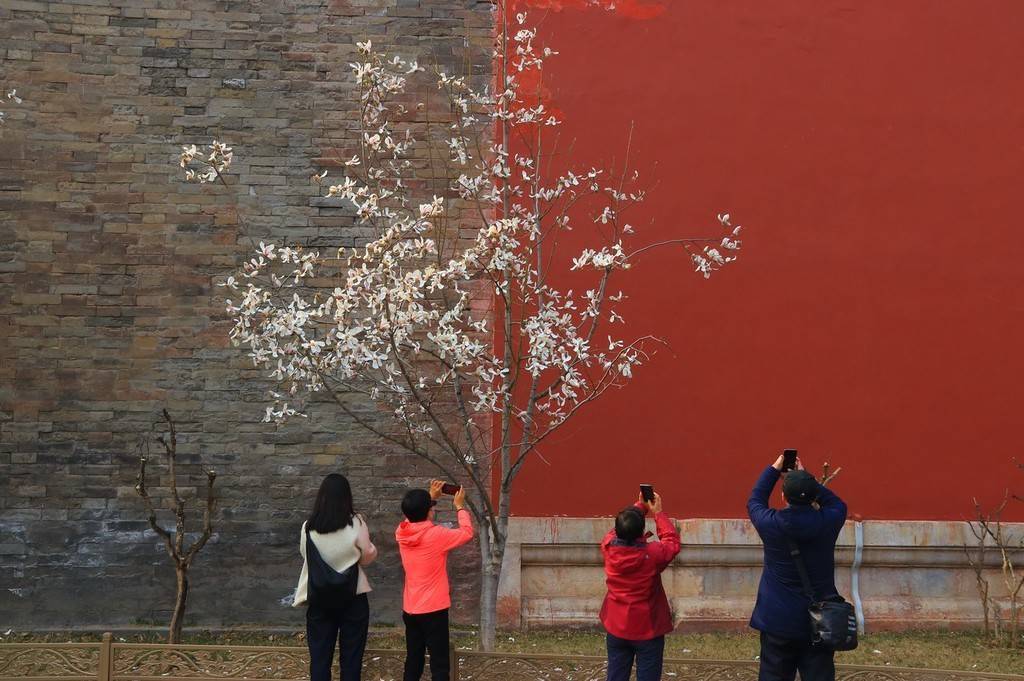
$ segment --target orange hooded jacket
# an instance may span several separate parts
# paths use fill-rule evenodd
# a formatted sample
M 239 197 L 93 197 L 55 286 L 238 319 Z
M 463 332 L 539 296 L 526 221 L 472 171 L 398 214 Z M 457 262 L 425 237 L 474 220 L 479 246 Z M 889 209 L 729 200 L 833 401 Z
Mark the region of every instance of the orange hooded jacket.
M 451 529 L 435 524 L 429 520 L 418 522 L 402 521 L 395 532 L 405 574 L 403 597 L 403 610 L 409 614 L 421 614 L 439 611 L 450 607 L 451 603 L 447 570 L 447 555 L 451 550 L 472 540 L 474 532 L 469 512 L 463 509 L 457 512 L 459 528 Z

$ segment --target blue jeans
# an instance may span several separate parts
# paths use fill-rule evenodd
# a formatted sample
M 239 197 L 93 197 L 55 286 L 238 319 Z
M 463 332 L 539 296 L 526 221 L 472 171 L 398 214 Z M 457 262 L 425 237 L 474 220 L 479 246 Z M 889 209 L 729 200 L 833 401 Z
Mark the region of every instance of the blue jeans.
M 629 640 L 620 638 L 608 633 L 606 639 L 608 661 L 607 670 L 607 681 L 628 681 L 630 676 L 635 657 L 637 670 L 637 681 L 660 681 L 662 674 L 664 647 L 664 636 L 646 640 Z

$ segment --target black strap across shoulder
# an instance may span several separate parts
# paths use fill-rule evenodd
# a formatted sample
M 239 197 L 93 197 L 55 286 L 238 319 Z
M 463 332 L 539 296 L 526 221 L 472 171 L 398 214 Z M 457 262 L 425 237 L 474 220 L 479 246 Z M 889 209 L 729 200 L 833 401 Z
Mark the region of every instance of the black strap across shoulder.
M 318 606 L 337 608 L 346 606 L 355 598 L 358 582 L 358 561 L 348 568 L 339 572 L 323 559 L 310 535 L 310 531 L 307 524 L 305 543 L 308 581 L 307 586 L 307 601 Z
M 820 601 L 815 595 L 804 561 L 798 546 L 793 540 L 787 538 L 790 552 L 801 579 L 804 592 L 811 602 L 808 609 L 809 621 L 813 643 L 834 651 L 852 650 L 858 646 L 858 631 L 855 608 L 836 593 Z
M 798 546 L 792 539 L 786 538 L 790 549 L 790 554 L 797 568 L 802 584 L 805 595 L 813 602 L 817 600 L 802 556 Z

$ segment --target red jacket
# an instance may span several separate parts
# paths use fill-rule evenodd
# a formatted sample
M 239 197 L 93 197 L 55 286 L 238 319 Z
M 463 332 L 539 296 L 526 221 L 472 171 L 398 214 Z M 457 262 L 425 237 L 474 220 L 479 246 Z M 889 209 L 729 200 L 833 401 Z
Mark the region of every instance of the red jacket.
M 674 628 L 670 609 L 660 576 L 681 549 L 679 534 L 666 514 L 662 512 L 654 515 L 659 541 L 648 543 L 645 537 L 631 544 L 619 540 L 613 530 L 606 535 L 601 545 L 606 575 L 607 593 L 600 614 L 600 619 L 608 633 L 627 640 L 648 640 L 671 632 Z

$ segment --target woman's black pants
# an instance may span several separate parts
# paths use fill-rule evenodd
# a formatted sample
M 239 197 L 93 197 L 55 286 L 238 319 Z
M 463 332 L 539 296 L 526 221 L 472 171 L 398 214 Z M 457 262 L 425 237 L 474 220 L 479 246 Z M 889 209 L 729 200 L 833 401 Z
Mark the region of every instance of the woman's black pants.
M 360 681 L 363 657 L 367 639 L 369 618 L 368 596 L 361 593 L 344 608 L 330 608 L 311 604 L 307 609 L 307 640 L 310 656 L 310 681 L 330 681 L 335 644 L 339 649 L 341 673 L 343 681 Z

